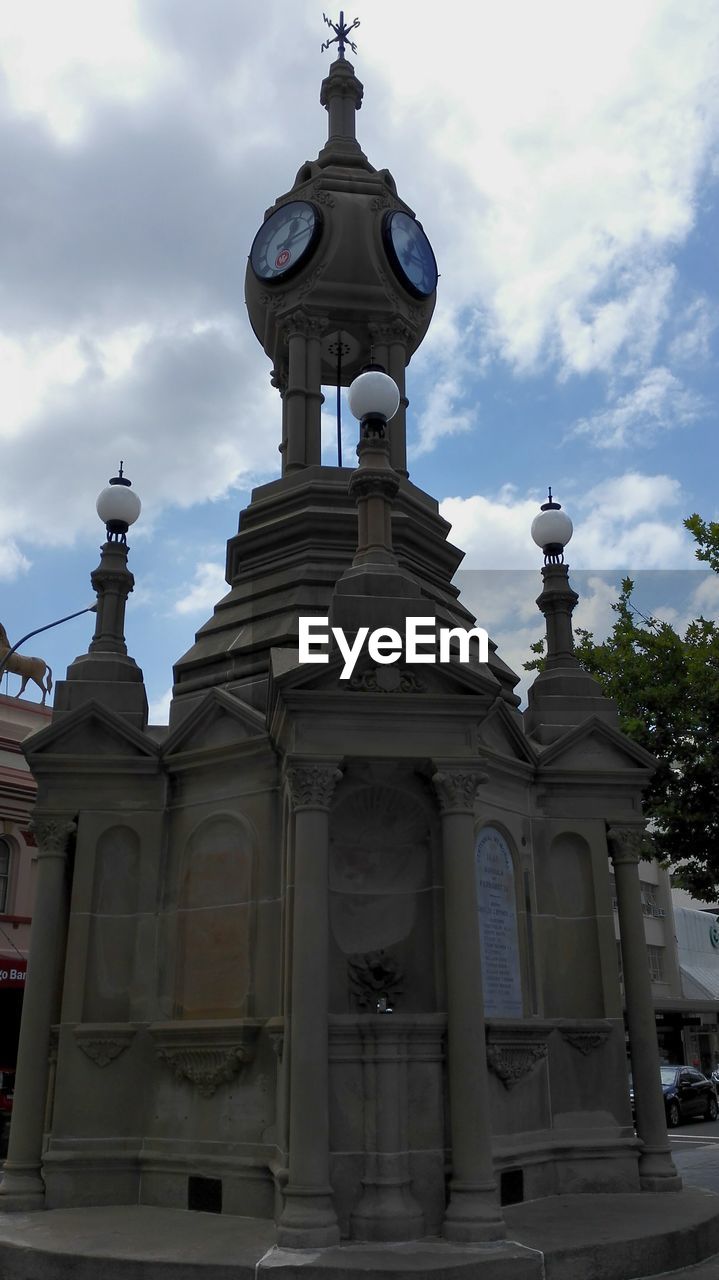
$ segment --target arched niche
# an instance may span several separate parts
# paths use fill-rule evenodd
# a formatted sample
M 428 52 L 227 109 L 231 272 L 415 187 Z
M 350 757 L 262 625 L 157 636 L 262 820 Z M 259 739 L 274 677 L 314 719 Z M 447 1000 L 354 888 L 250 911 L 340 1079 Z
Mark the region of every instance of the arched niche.
M 127 825 L 114 825 L 101 834 L 96 844 L 95 863 L 88 947 L 87 977 L 83 1014 L 85 1021 L 122 1021 L 129 1017 L 131 988 L 133 979 L 139 896 L 140 842 L 137 833 Z
M 253 899 L 254 841 L 249 828 L 235 815 L 216 815 L 202 822 L 189 837 L 181 860 L 177 904 L 177 958 L 175 982 L 175 1017 L 192 1019 L 248 1016 L 251 996 L 252 978 L 252 938 L 255 920 L 255 907 Z
M 549 1017 L 602 1017 L 604 1012 L 598 932 L 591 851 L 587 841 L 578 833 L 566 832 L 554 837 L 541 865 L 541 886 L 538 898 L 543 920 L 543 954 L 542 962 L 545 1015 Z
M 420 791 L 376 782 L 349 788 L 336 804 L 330 819 L 329 887 L 331 948 L 330 1007 L 337 1012 L 375 1012 L 374 989 L 383 988 L 381 973 L 384 968 L 389 997 L 397 1012 L 430 1011 L 436 1009 L 435 952 L 435 922 L 441 907 L 434 869 L 434 844 L 429 810 Z
M 479 915 L 484 1011 L 487 1018 L 502 1017 L 522 1018 L 524 1012 L 515 861 L 511 842 L 502 830 L 490 824 L 481 828 L 477 834 L 475 847 L 478 909 Z

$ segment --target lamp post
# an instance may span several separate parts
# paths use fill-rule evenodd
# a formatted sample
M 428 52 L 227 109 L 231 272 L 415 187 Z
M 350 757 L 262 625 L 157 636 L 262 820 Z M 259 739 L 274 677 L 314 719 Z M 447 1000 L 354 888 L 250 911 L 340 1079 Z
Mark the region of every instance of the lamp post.
M 28 640 L 34 636 L 88 612 L 97 612 L 97 602 L 93 602 L 93 604 L 71 614 L 32 630 L 15 643 L 0 660 L 0 682 L 4 675 L 9 661 L 17 650 Z

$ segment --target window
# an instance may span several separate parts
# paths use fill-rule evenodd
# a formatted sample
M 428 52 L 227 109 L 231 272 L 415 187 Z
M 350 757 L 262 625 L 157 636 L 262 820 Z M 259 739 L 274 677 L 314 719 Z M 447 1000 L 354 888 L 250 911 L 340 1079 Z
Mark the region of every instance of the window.
M 616 912 L 618 908 L 616 892 L 616 883 L 614 874 L 610 872 L 609 879 L 609 884 L 610 898 L 612 906 L 612 910 Z
M 5 838 L 0 838 L 0 914 L 7 911 L 11 852 L 9 843 Z
M 665 912 L 660 906 L 657 899 L 657 886 L 650 882 L 640 881 L 641 898 L 643 915 L 658 918 L 664 917 Z
M 664 973 L 664 948 L 656 946 L 648 945 L 647 949 L 650 977 L 652 982 L 661 983 L 665 982 Z
M 617 940 L 616 944 L 617 948 L 617 955 L 619 974 L 619 979 L 620 987 L 623 987 L 624 983 L 623 970 L 623 960 L 620 940 Z

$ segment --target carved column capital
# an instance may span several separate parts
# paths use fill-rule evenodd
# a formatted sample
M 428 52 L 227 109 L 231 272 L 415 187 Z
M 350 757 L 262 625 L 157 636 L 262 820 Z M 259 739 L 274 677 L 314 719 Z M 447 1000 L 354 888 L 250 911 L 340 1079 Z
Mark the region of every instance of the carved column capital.
M 34 816 L 29 823 L 29 828 L 33 833 L 37 842 L 38 850 L 38 858 L 47 857 L 65 857 L 69 838 L 76 830 L 76 823 L 66 815 L 47 815 L 43 814 Z
M 403 317 L 396 317 L 388 322 L 378 323 L 371 323 L 368 327 L 375 345 L 384 344 L 390 345 L 394 343 L 400 343 L 404 345 L 409 345 L 415 337 L 415 332 Z
M 308 764 L 290 765 L 286 771 L 286 778 L 290 793 L 293 810 L 304 809 L 328 809 L 331 803 L 335 786 L 342 779 L 342 773 L 334 763 Z
M 607 840 L 612 861 L 615 865 L 623 863 L 637 864 L 645 850 L 647 843 L 647 834 L 643 823 L 639 825 L 618 825 L 609 827 L 607 834 Z
M 286 343 L 293 337 L 298 335 L 309 339 L 313 338 L 320 339 L 328 326 L 328 317 L 311 314 L 302 308 L 299 308 L 282 319 L 282 332 Z
M 488 774 L 480 770 L 470 770 L 452 767 L 439 769 L 432 778 L 438 799 L 440 809 L 443 814 L 452 812 L 473 813 L 476 794 L 479 786 L 488 779 Z

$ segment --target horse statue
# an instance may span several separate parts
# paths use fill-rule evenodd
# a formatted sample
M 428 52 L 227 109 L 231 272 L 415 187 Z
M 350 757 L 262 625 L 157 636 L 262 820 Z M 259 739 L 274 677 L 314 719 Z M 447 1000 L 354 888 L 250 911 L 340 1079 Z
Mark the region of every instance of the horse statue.
M 33 681 L 42 691 L 42 704 L 44 707 L 47 694 L 51 692 L 53 685 L 51 668 L 42 658 L 26 656 L 14 652 L 6 662 L 6 655 L 10 652 L 11 646 L 4 626 L 0 622 L 0 667 L 3 673 L 8 671 L 19 675 L 22 681 L 20 689 L 16 697 L 20 699 L 29 681 Z

